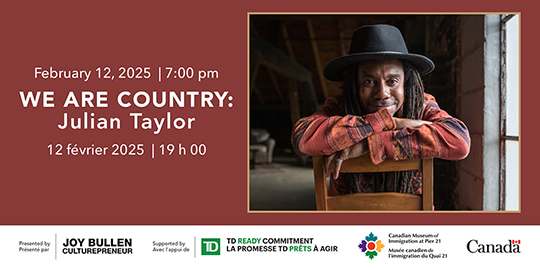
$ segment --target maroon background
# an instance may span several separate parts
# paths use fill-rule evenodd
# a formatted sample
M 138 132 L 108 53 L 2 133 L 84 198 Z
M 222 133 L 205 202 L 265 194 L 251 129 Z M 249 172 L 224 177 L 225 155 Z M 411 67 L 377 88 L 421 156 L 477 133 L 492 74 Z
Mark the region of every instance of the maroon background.
M 469 12 L 521 12 L 522 32 L 522 123 L 532 123 L 538 94 L 529 75 L 538 59 L 535 15 L 538 10 L 536 5 L 512 1 L 505 5 L 489 2 L 488 6 L 467 1 L 453 1 L 445 5 L 431 1 L 418 1 L 413 5 L 399 1 L 386 1 L 380 6 L 363 6 L 355 1 L 304 1 L 310 5 L 285 1 L 274 1 L 270 4 L 258 4 L 254 1 L 192 2 L 183 5 L 180 1 L 156 1 L 145 3 L 137 1 L 89 1 L 86 5 L 66 1 L 45 4 L 39 1 L 32 3 L 0 4 L 1 45 L 0 96 L 1 107 L 0 224 L 397 224 L 539 224 L 537 193 L 540 188 L 533 162 L 538 148 L 530 138 L 535 130 L 535 124 L 522 125 L 521 195 L 522 213 L 339 214 L 331 213 L 247 213 L 248 161 L 247 157 L 248 93 L 247 89 L 248 59 L 248 12 Z M 33 79 L 35 66 L 63 69 L 92 69 L 101 66 L 150 66 L 155 71 L 158 66 L 191 66 L 197 69 L 219 70 L 219 79 L 205 82 L 171 80 L 157 84 L 155 72 L 151 81 L 100 81 L 93 77 L 89 82 Z M 114 143 L 159 143 L 206 144 L 209 153 L 203 157 L 159 157 L 153 160 L 147 154 L 143 157 L 88 157 L 48 156 L 47 144 L 68 143 L 110 145 Z M 234 97 L 233 108 L 122 109 L 116 104 L 115 95 L 122 90 L 170 91 L 207 90 L 228 91 Z M 133 130 L 128 113 L 133 111 L 162 118 L 167 110 L 176 116 L 197 118 L 193 130 L 164 130 L 158 136 L 147 130 Z M 108 117 L 122 117 L 122 130 L 59 130 L 56 126 L 62 119 L 64 111 L 78 115 L 85 111 Z M 109 108 L 61 108 L 65 97 L 70 90 L 107 90 Z M 18 94 L 20 90 L 54 90 L 56 108 L 23 108 Z

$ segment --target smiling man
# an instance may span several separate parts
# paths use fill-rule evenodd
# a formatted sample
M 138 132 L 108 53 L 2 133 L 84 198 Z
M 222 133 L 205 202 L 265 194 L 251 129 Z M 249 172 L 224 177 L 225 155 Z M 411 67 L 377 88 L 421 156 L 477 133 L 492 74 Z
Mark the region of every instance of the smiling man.
M 335 59 L 325 67 L 325 76 L 328 80 L 343 82 L 342 95 L 327 99 L 321 110 L 308 117 L 302 118 L 297 122 L 292 135 L 292 144 L 298 155 L 326 155 L 327 171 L 330 166 L 334 166 L 336 172 L 331 179 L 330 195 L 365 192 L 383 192 L 387 191 L 422 194 L 422 176 L 420 171 L 390 172 L 392 173 L 338 174 L 342 161 L 369 153 L 373 163 L 377 164 L 387 159 L 399 160 L 404 159 L 440 158 L 451 160 L 460 160 L 469 154 L 470 140 L 467 127 L 460 121 L 439 108 L 434 97 L 424 92 L 421 76 L 430 73 L 434 68 L 433 62 L 425 56 L 409 53 L 400 31 L 395 27 L 387 25 L 373 25 L 358 28 L 352 38 L 349 54 Z

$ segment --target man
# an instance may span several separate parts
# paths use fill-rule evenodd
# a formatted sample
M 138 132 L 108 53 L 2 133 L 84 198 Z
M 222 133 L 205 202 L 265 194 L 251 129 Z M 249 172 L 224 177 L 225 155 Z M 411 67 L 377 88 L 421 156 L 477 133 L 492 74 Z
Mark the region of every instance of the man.
M 326 167 L 335 166 L 335 173 L 331 179 L 330 195 L 364 192 L 380 192 L 387 191 L 422 194 L 421 171 L 415 171 L 369 174 L 338 174 L 342 161 L 368 153 L 375 165 L 387 159 L 438 158 L 453 160 L 465 158 L 469 154 L 470 140 L 467 127 L 460 121 L 439 108 L 434 97 L 424 92 L 423 84 L 420 76 L 430 73 L 434 68 L 433 62 L 425 56 L 409 53 L 400 31 L 395 27 L 387 25 L 373 25 L 358 28 L 353 35 L 348 55 L 334 59 L 326 66 L 324 74 L 328 80 L 343 82 L 343 95 L 327 99 L 321 110 L 308 117 L 302 118 L 297 122 L 292 135 L 293 148 L 300 155 L 326 155 Z

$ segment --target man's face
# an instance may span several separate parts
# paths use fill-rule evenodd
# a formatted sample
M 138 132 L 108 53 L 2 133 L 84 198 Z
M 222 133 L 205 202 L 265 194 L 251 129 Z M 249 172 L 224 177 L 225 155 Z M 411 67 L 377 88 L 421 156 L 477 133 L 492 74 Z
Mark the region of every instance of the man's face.
M 387 108 L 393 116 L 401 107 L 404 100 L 404 72 L 401 62 L 397 59 L 388 59 L 386 60 L 367 60 L 359 63 L 358 82 L 359 93 L 362 105 L 371 113 Z

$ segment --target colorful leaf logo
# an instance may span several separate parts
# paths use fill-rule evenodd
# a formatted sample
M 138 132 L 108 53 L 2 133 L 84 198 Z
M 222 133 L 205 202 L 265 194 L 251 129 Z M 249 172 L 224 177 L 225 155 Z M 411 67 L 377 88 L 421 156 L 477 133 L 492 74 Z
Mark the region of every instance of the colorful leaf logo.
M 384 245 L 373 233 L 370 233 L 369 235 L 365 237 L 365 240 L 362 240 L 358 247 L 362 250 L 361 251 L 365 253 L 365 255 L 372 259 L 380 252 L 381 252 Z

